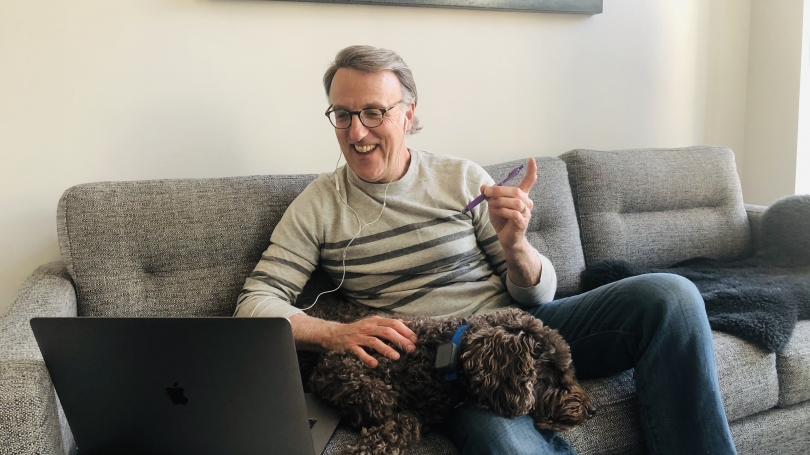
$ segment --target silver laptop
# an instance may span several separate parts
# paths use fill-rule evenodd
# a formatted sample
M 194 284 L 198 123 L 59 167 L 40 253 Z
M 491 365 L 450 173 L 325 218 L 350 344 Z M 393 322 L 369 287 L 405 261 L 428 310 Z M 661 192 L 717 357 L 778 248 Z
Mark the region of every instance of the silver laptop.
M 250 454 L 321 455 L 340 418 L 331 408 L 304 394 L 290 324 L 283 318 L 75 318 L 33 318 L 31 325 L 81 455 L 106 454 Z

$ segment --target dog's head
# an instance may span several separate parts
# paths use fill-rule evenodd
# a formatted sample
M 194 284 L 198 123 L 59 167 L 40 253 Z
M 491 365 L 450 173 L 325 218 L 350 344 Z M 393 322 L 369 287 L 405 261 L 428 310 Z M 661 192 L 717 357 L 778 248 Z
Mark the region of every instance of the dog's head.
M 536 399 L 535 406 L 531 413 L 537 428 L 564 431 L 585 423 L 596 414 L 596 410 L 587 394 L 575 377 L 569 347 L 556 331 L 550 330 L 548 339 L 549 345 L 537 359 L 536 366 L 538 373 L 538 378 L 535 384 L 535 391 Z
M 537 422 L 537 416 L 542 416 L 543 428 L 566 429 L 584 422 L 594 415 L 594 409 L 587 395 L 575 378 L 568 346 L 557 332 L 544 326 L 540 320 L 520 310 L 508 310 L 470 319 L 469 331 L 462 343 L 460 362 L 466 387 L 471 394 L 477 398 L 479 405 L 507 417 L 516 417 L 531 412 Z

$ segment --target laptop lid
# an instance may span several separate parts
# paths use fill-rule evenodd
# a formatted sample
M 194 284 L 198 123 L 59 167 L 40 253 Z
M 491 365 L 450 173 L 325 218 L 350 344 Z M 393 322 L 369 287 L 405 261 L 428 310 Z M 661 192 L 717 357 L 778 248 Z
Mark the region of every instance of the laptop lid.
M 81 454 L 258 454 L 311 455 L 315 453 L 291 329 L 288 320 L 281 318 L 33 318 L 30 323 Z

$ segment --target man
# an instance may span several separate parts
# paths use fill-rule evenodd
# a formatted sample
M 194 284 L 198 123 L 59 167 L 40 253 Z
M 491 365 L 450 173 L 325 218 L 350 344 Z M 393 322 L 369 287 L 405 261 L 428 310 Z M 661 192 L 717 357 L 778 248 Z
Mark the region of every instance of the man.
M 687 279 L 667 274 L 637 276 L 578 296 L 552 301 L 557 284 L 553 265 L 530 245 L 525 236 L 533 204 L 528 194 L 536 179 L 536 163 L 530 158 L 525 176 L 516 187 L 492 186 L 493 180 L 478 166 L 468 161 L 409 149 L 405 144 L 406 134 L 418 132 L 416 87 L 409 69 L 395 52 L 366 46 L 352 46 L 341 51 L 323 79 L 330 106 L 327 112 L 347 165 L 316 178 L 290 206 L 271 236 L 271 244 L 247 282 L 238 303 L 236 315 L 288 317 L 299 349 L 351 351 L 372 369 L 378 362 L 368 353 L 374 350 L 392 359 L 414 349 L 415 335 L 401 320 L 375 317 L 344 325 L 313 318 L 291 305 L 315 268 L 320 265 L 338 285 L 345 297 L 358 303 L 407 315 L 469 315 L 517 304 L 560 332 L 570 345 L 579 378 L 605 377 L 635 367 L 643 431 L 651 453 L 690 454 L 694 453 L 735 454 L 719 394 L 711 334 L 699 292 Z M 536 431 L 529 416 L 507 420 L 468 402 L 452 412 L 445 430 L 464 454 L 543 454 L 575 452 L 566 442 L 551 431 Z M 461 210 L 481 192 L 487 201 L 464 214 Z

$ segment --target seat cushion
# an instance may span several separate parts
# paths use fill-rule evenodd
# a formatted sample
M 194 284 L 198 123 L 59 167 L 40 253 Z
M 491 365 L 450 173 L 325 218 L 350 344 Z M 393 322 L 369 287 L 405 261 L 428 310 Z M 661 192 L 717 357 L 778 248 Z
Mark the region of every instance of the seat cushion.
M 538 179 L 528 195 L 535 202 L 526 238 L 539 252 L 549 258 L 554 266 L 558 278 L 557 297 L 569 296 L 579 292 L 579 275 L 584 268 L 584 259 L 573 200 L 568 179 L 568 173 L 564 162 L 557 158 L 549 157 L 536 157 Z M 497 181 L 503 178 L 515 167 L 521 164 L 526 164 L 526 159 L 483 167 Z M 516 180 L 509 184 L 517 184 Z
M 805 402 L 785 408 L 776 408 L 735 421 L 730 424 L 730 429 L 739 455 L 807 455 L 810 447 L 810 402 Z
M 776 365 L 779 383 L 779 406 L 785 407 L 805 401 L 810 400 L 810 321 L 799 321 L 796 325 L 790 340 L 782 352 L 778 353 L 776 357 Z
M 712 331 L 721 396 L 727 417 L 730 422 L 775 407 L 778 401 L 779 393 L 779 386 L 776 370 L 776 356 L 734 336 L 722 332 Z
M 295 176 L 260 176 L 213 179 L 192 179 L 94 183 L 75 186 L 67 190 L 60 199 L 58 211 L 58 233 L 62 257 L 75 284 L 79 316 L 230 316 L 246 277 L 255 266 L 269 243 L 270 234 L 289 204 L 315 176 L 299 175 Z
M 669 266 L 679 261 L 701 256 L 724 260 L 734 259 L 750 253 L 750 233 L 732 150 L 724 147 L 701 147 L 674 149 L 653 149 L 612 151 L 574 150 L 561 155 L 567 166 L 580 226 L 586 264 L 606 259 L 622 259 L 641 266 Z
M 641 428 L 633 370 L 628 370 L 612 377 L 592 380 L 581 381 L 581 385 L 585 388 L 597 410 L 597 415 L 585 424 L 560 434 L 565 439 L 574 447 L 579 455 L 624 454 L 636 454 L 645 452 Z

